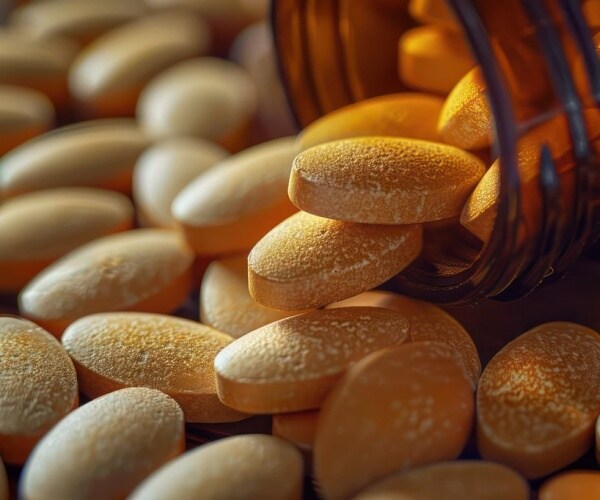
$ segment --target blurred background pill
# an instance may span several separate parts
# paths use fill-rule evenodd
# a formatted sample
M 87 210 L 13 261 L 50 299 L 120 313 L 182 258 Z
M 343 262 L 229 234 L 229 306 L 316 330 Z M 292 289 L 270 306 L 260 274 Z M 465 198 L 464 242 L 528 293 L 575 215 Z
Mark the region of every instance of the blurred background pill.
M 133 175 L 133 196 L 138 213 L 138 219 L 143 225 L 169 227 L 176 225 L 171 213 L 171 205 L 176 196 L 194 179 L 228 156 L 228 152 L 216 144 L 203 139 L 180 137 L 167 139 L 158 142 L 149 148 L 141 155 L 136 164 Z
M 20 87 L 5 85 L 0 85 L 0 157 L 12 149 L 31 138 L 43 133 L 53 128 L 55 121 L 55 112 L 52 102 L 45 95 L 38 91 L 24 87 Z
M 178 64 L 165 71 L 151 81 L 140 96 L 136 115 L 143 129 L 153 137 L 192 136 L 216 141 L 231 151 L 238 151 L 248 145 L 246 139 L 249 127 L 257 109 L 256 89 L 248 74 L 240 67 L 224 59 L 212 58 L 199 58 Z
M 90 186 L 130 193 L 134 164 L 141 153 L 149 144 L 149 139 L 133 120 L 100 120 L 82 123 L 61 128 L 25 143 L 3 158 L 3 164 L 0 173 L 0 196 L 5 199 L 28 192 L 56 187 L 79 186 Z
M 210 44 L 210 30 L 200 18 L 191 17 L 181 13 L 166 12 L 145 17 L 130 22 L 110 31 L 98 38 L 78 54 L 69 71 L 69 88 L 78 105 L 79 113 L 83 116 L 99 117 L 118 116 L 134 116 L 137 98 L 145 84 L 158 73 L 179 61 L 206 53 Z
M 67 326 L 77 319 L 93 313 L 124 310 L 130 310 L 166 313 L 174 311 L 185 301 L 190 289 L 190 276 L 193 254 L 177 232 L 164 229 L 141 229 L 103 237 L 86 244 L 67 254 L 37 275 L 22 291 L 19 298 L 19 308 L 23 314 L 33 319 L 59 337 Z
M 45 94 L 59 110 L 67 107 L 70 99 L 67 83 L 67 73 L 71 62 L 77 51 L 77 45 L 67 40 L 55 37 L 45 40 L 39 40 L 21 31 L 4 29 L 0 27 L 0 84 L 6 84 L 27 87 Z
M 0 233 L 2 237 L 0 248 L 0 291 L 9 292 L 16 292 L 45 267 L 61 256 L 85 243 L 106 235 L 129 229 L 133 226 L 133 207 L 127 196 L 114 192 L 90 188 L 61 188 L 30 193 L 9 200 L 0 206 Z
M 269 0 L 145 0 L 152 9 L 161 10 L 171 10 L 184 12 L 188 15 L 201 17 L 207 21 L 213 34 L 213 53 L 220 56 L 225 56 L 233 40 L 242 29 L 253 22 L 262 19 L 268 19 Z
M 35 36 L 41 38 L 58 35 L 66 37 L 76 42 L 81 46 L 86 45 L 94 39 L 106 32 L 126 22 L 141 16 L 148 10 L 143 0 L 45 0 L 27 4 L 13 11 L 9 19 L 9 25 L 21 28 Z

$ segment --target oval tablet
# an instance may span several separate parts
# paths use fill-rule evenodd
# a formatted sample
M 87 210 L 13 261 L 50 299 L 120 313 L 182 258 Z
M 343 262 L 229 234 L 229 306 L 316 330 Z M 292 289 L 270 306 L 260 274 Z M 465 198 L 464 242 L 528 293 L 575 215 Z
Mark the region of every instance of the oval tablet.
M 484 458 L 506 464 L 519 471 L 529 478 L 544 476 L 569 464 L 582 455 L 591 445 L 600 406 L 600 334 L 576 323 L 555 322 L 543 324 L 522 335 L 508 344 L 493 357 L 482 374 L 477 393 L 477 430 L 479 451 Z
M 207 268 L 202 281 L 200 296 L 200 320 L 205 323 L 236 338 L 240 337 L 253 330 L 300 312 L 301 311 L 284 311 L 263 306 L 254 300 L 250 295 L 248 289 L 248 269 L 246 256 L 241 256 L 217 260 L 213 261 Z
M 168 227 L 176 225 L 171 213 L 171 204 L 181 190 L 200 174 L 206 171 L 218 162 L 224 159 L 228 154 L 224 149 L 213 143 L 201 139 L 183 138 L 174 138 L 159 142 L 149 148 L 141 155 L 136 164 L 133 175 L 133 196 L 139 217 L 146 225 Z
M 319 408 L 335 382 L 350 365 L 376 350 L 408 341 L 408 321 L 397 312 L 380 308 L 341 308 L 315 311 L 285 319 L 260 328 L 236 340 L 220 352 L 215 359 L 215 368 L 219 398 L 228 406 L 251 413 L 282 413 Z
M 141 484 L 134 492 L 131 499 L 136 500 L 167 498 L 190 500 L 199 498 L 216 499 L 242 498 L 252 500 L 260 500 L 269 498 L 284 500 L 299 500 L 302 496 L 302 458 L 296 449 L 281 439 L 265 435 L 244 435 L 226 438 L 200 447 L 167 464 Z
M 19 298 L 19 309 L 23 314 L 48 327 L 54 333 L 58 335 L 71 323 L 77 319 L 93 313 L 123 310 L 158 312 L 170 312 L 175 309 L 186 299 L 190 284 L 190 270 L 194 256 L 176 231 L 157 229 L 144 229 L 107 236 L 89 243 L 66 255 L 37 275 L 22 291 Z
M 477 349 L 470 335 L 457 320 L 440 308 L 433 304 L 392 293 L 374 290 L 356 296 L 330 305 L 329 308 L 362 306 L 387 308 L 400 312 L 409 322 L 410 339 L 414 342 L 427 341 L 436 341 L 447 345 L 460 359 L 473 389 L 476 388 L 481 372 L 481 365 Z
M 176 198 L 172 206 L 173 216 L 182 227 L 189 244 L 198 254 L 205 255 L 230 253 L 247 251 L 272 228 L 297 210 L 288 199 L 287 188 L 290 171 L 295 152 L 293 138 L 284 138 L 267 142 L 250 148 L 222 161 L 190 183 Z
M 234 136 L 242 127 L 246 126 L 256 111 L 257 105 L 255 87 L 248 74 L 240 67 L 226 60 L 206 57 L 182 62 L 165 71 L 150 82 L 141 95 L 138 104 L 136 114 L 141 125 L 152 137 L 181 136 L 194 136 L 221 142 L 228 146 L 228 136 Z
M 61 256 L 88 242 L 106 235 L 130 229 L 133 224 L 133 207 L 128 198 L 119 193 L 91 188 L 64 188 L 34 192 L 11 199 L 0 206 L 0 233 L 2 237 L 0 248 L 0 291 L 16 292 L 45 267 Z
M 141 18 L 114 29 L 98 38 L 79 54 L 69 70 L 69 87 L 74 97 L 80 101 L 85 113 L 97 116 L 130 116 L 134 114 L 137 99 L 143 87 L 153 77 L 170 66 L 180 61 L 206 52 L 210 43 L 210 34 L 207 26 L 201 19 L 183 12 L 165 12 Z
M 185 441 L 183 413 L 175 401 L 159 391 L 145 388 L 130 388 L 118 391 L 85 404 L 58 423 L 36 448 L 26 466 L 21 479 L 20 490 L 23 497 L 32 500 L 54 498 L 58 499 L 91 498 L 125 498 L 146 476 L 184 451 Z
M 51 101 L 43 94 L 38 91 L 21 87 L 5 85 L 0 85 L 0 157 L 12 149 L 31 138 L 45 132 L 53 127 L 55 119 L 54 108 Z
M 75 364 L 79 376 L 81 389 L 88 397 L 93 398 L 129 386 L 143 386 L 161 390 L 175 399 L 181 405 L 187 422 L 222 422 L 238 420 L 247 417 L 222 405 L 217 397 L 213 364 L 216 354 L 232 341 L 232 337 L 199 323 L 171 316 L 139 313 L 107 313 L 88 316 L 79 320 L 68 327 L 62 338 L 62 342 Z
M 438 143 L 410 139 L 383 137 L 364 137 L 326 143 L 302 152 L 294 159 L 289 186 L 289 195 L 292 202 L 302 210 L 324 217 L 352 222 L 376 224 L 410 224 L 434 221 L 459 215 L 467 198 L 485 172 L 485 165 L 478 158 L 457 148 Z
M 23 29 L 35 36 L 41 38 L 58 35 L 67 37 L 83 45 L 88 43 L 98 36 L 125 22 L 132 20 L 144 14 L 147 10 L 142 0 L 103 0 L 99 2 L 75 0 L 54 0 L 32 3 L 14 10 L 9 19 L 10 24 Z
M 393 472 L 425 464 L 454 459 L 461 453 L 470 432 L 473 416 L 473 397 L 471 388 L 455 355 L 444 345 L 434 342 L 416 342 L 375 352 L 352 366 L 334 388 L 322 408 L 318 423 L 314 451 L 315 476 L 325 498 L 345 498 L 356 493 L 373 481 Z
M 600 26 L 600 5 L 594 0 L 584 0 L 581 6 L 582 12 L 589 27 L 593 30 L 597 30 Z
M 538 198 L 539 188 L 538 184 L 541 152 L 543 144 L 548 146 L 554 160 L 558 173 L 562 174 L 574 168 L 574 161 L 568 123 L 564 115 L 560 115 L 533 129 L 522 137 L 519 141 L 517 162 L 522 188 L 525 194 L 523 198 L 524 210 L 540 210 L 535 204 Z M 501 171 L 500 160 L 496 160 L 483 176 L 465 203 L 460 216 L 460 223 L 483 241 L 487 241 L 492 233 L 497 213 L 500 191 L 500 179 Z M 600 115 L 596 110 L 588 109 L 583 111 L 590 141 L 594 145 L 600 137 Z
M 451 91 L 456 84 L 475 64 L 469 48 L 462 35 L 431 25 L 410 29 L 404 33 L 399 42 L 399 51 L 398 68 L 400 80 L 406 85 L 424 91 L 445 94 Z
M 600 496 L 600 472 L 587 470 L 565 472 L 549 479 L 541 486 L 538 498 L 540 500 L 597 500 Z
M 314 146 L 331 141 L 360 136 L 396 136 L 437 142 L 441 142 L 437 129 L 437 124 L 444 101 L 439 97 L 421 93 L 412 93 L 408 92 L 377 97 L 351 104 L 330 113 L 312 123 L 302 131 L 298 138 L 298 150 L 303 151 Z
M 249 290 L 252 297 L 260 303 L 269 307 L 288 310 L 318 307 L 358 294 L 381 284 L 406 268 L 420 254 L 422 243 L 422 229 L 420 225 L 391 226 L 356 224 L 331 220 L 301 212 L 292 216 L 277 226 L 258 242 L 249 255 Z
M 519 474 L 507 467 L 492 462 L 468 460 L 441 462 L 388 476 L 368 487 L 355 496 L 353 500 L 411 499 L 426 500 L 451 499 L 488 500 L 529 500 L 530 496 L 528 484 Z
M 37 40 L 25 33 L 5 30 L 0 32 L 0 83 L 29 88 L 40 92 L 46 95 L 59 110 L 67 105 L 69 98 L 67 84 L 67 74 L 70 63 L 77 50 L 76 46 L 69 41 L 61 38 L 55 38 L 44 40 Z
M 438 131 L 444 142 L 457 147 L 470 150 L 479 149 L 490 146 L 493 140 L 494 126 L 494 120 L 487 96 L 487 86 L 480 68 L 476 67 L 467 73 L 452 90 L 447 98 L 439 116 Z
M 274 414 L 272 420 L 272 435 L 285 439 L 304 451 L 312 451 L 314 443 L 319 415 L 319 410 L 304 411 L 289 413 Z
M 3 158 L 0 174 L 0 190 L 4 199 L 32 191 L 57 187 L 74 186 L 89 186 L 116 190 L 127 193 L 131 191 L 131 180 L 133 167 L 139 155 L 149 145 L 149 139 L 137 126 L 133 120 L 98 120 L 61 128 L 22 145 Z
M 0 454 L 6 463 L 23 464 L 31 450 L 43 435 L 74 408 L 78 406 L 78 390 L 76 374 L 73 364 L 60 344 L 47 332 L 31 322 L 14 317 L 0 317 L 0 408 Z
M 538 500 L 597 500 L 600 496 L 600 472 L 589 470 L 584 471 L 570 471 L 551 478 L 543 483 L 539 491 Z
M 422 23 L 438 25 L 443 28 L 455 31 L 462 31 L 462 26 L 457 20 L 452 9 L 446 0 L 410 0 L 408 9 L 412 17 L 416 20 Z

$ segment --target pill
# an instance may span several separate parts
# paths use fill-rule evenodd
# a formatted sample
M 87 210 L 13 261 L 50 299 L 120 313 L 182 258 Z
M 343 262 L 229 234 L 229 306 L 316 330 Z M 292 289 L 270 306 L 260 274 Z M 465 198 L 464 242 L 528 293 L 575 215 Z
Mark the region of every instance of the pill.
M 471 337 L 461 324 L 445 311 L 433 304 L 393 293 L 375 290 L 367 292 L 333 304 L 327 307 L 353 307 L 357 306 L 380 307 L 396 310 L 408 319 L 410 338 L 412 342 L 425 341 L 436 341 L 446 344 L 453 352 L 457 354 L 462 363 L 467 377 L 474 389 L 477 385 L 481 372 L 481 365 L 477 349 Z
M 265 306 L 284 310 L 307 309 L 318 307 L 353 296 L 381 284 L 406 268 L 420 253 L 422 245 L 422 228 L 418 225 L 392 226 L 357 224 L 326 219 L 303 212 L 299 212 L 278 225 L 260 240 L 251 251 L 248 258 L 249 290 L 252 297 Z
M 185 301 L 190 287 L 190 269 L 194 257 L 177 232 L 162 229 L 141 229 L 104 237 L 86 244 L 67 254 L 37 275 L 22 291 L 19 298 L 19 308 L 23 315 L 27 316 L 59 336 L 68 325 L 77 319 L 93 313 L 126 310 L 166 313 L 175 309 Z
M 15 464 L 23 464 L 32 449 L 41 437 L 70 411 L 78 405 L 78 390 L 76 374 L 73 364 L 60 344 L 45 330 L 28 321 L 14 317 L 0 317 L 0 391 L 2 402 L 0 406 L 0 455 L 5 462 Z
M 485 165 L 477 157 L 454 147 L 439 143 L 411 139 L 382 137 L 362 137 L 331 142 L 314 147 L 299 154 L 294 160 L 289 183 L 289 197 L 298 208 L 319 216 L 344 221 L 374 224 L 410 224 L 434 221 L 459 215 L 467 198 L 485 172 Z
M 256 18 L 268 16 L 268 2 L 265 0 L 146 0 L 146 3 L 153 8 L 159 9 L 164 8 L 186 8 L 201 14 L 207 17 L 213 16 L 226 18 L 238 15 L 250 15 Z
M 185 11 L 190 15 L 200 16 L 208 22 L 213 36 L 212 52 L 216 54 L 226 54 L 235 36 L 245 27 L 256 20 L 268 18 L 269 0 L 146 0 L 147 4 L 157 10 L 162 9 L 166 10 L 180 9 Z
M 451 91 L 458 81 L 475 65 L 468 46 L 462 36 L 432 25 L 414 28 L 404 33 L 399 42 L 399 56 L 398 60 L 400 80 L 408 86 L 424 91 L 445 94 Z
M 95 314 L 80 319 L 67 328 L 62 338 L 63 345 L 73 360 L 79 377 L 81 391 L 89 397 L 94 398 L 125 387 L 143 386 L 161 390 L 177 401 L 183 410 L 186 421 L 208 423 L 241 420 L 247 416 L 223 406 L 217 397 L 213 364 L 216 354 L 233 340 L 230 336 L 197 322 L 166 315 L 128 312 Z
M 589 27 L 593 30 L 600 28 L 600 6 L 596 0 L 584 0 L 582 3 L 581 8 L 585 19 Z
M 373 351 L 408 341 L 408 322 L 400 313 L 382 308 L 362 308 L 358 307 L 321 310 L 291 317 L 265 326 L 247 334 L 224 348 L 215 358 L 215 368 L 219 398 L 228 406 L 251 413 L 277 413 L 298 411 L 319 408 L 335 382 L 350 365 Z
M 9 17 L 9 23 L 13 26 L 22 28 L 36 37 L 43 38 L 56 35 L 68 37 L 81 45 L 85 45 L 97 37 L 121 24 L 143 15 L 146 11 L 143 0 L 104 0 L 100 2 L 93 2 L 77 0 L 54 0 L 49 1 L 30 3 L 15 10 Z
M 172 206 L 172 214 L 181 226 L 190 245 L 198 254 L 204 255 L 233 253 L 247 251 L 272 228 L 297 210 L 288 199 L 287 188 L 294 152 L 294 138 L 283 138 L 267 142 L 243 151 L 222 161 L 190 183 L 176 198 Z
M 203 278 L 200 293 L 200 321 L 230 335 L 235 338 L 239 338 L 249 332 L 284 318 L 297 314 L 300 311 L 284 311 L 263 306 L 252 299 L 248 290 L 248 275 L 247 256 L 241 256 L 225 258 L 213 261 L 207 268 Z
M 175 401 L 158 390 L 136 387 L 115 392 L 90 402 L 73 412 L 56 425 L 39 444 L 34 451 L 24 470 L 19 489 L 23 497 L 31 500 L 53 498 L 69 499 L 82 498 L 124 498 L 147 476 L 167 462 L 183 452 L 185 442 L 183 413 Z
M 77 49 L 70 41 L 55 37 L 41 41 L 15 30 L 0 31 L 0 84 L 5 84 L 26 87 L 40 92 L 46 95 L 58 109 L 65 107 L 68 103 L 69 97 L 67 85 L 67 73 L 69 65 L 74 56 Z
M 168 69 L 152 80 L 142 92 L 137 106 L 136 115 L 142 127 L 153 137 L 191 136 L 204 138 L 219 142 L 233 152 L 242 148 L 245 131 L 257 109 L 256 91 L 250 76 L 239 66 L 223 59 L 205 57 L 182 62 Z
M 462 30 L 450 6 L 446 0 L 410 0 L 408 8 L 412 17 L 416 20 L 426 24 L 433 24 L 448 29 L 457 31 Z
M 394 136 L 424 140 L 436 142 L 441 142 L 440 136 L 437 131 L 437 124 L 444 101 L 439 97 L 422 93 L 411 93 L 408 92 L 377 97 L 351 104 L 330 113 L 312 123 L 302 131 L 298 138 L 298 150 L 303 151 L 314 146 L 331 141 L 363 136 Z
M 543 483 L 539 491 L 539 500 L 597 500 L 600 496 L 600 472 L 588 470 L 590 471 L 570 471 L 551 478 Z
M 530 212 L 540 208 L 535 205 L 538 196 L 534 191 L 538 190 L 537 181 L 539 173 L 541 149 L 544 144 L 548 146 L 554 159 L 558 173 L 565 173 L 574 167 L 571 148 L 572 148 L 568 123 L 564 115 L 560 115 L 533 129 L 522 137 L 518 144 L 518 153 L 517 162 L 522 188 L 526 194 L 523 196 L 524 208 Z M 481 179 L 469 197 L 462 210 L 460 217 L 461 224 L 483 241 L 488 241 L 493 229 L 499 202 L 501 169 L 500 160 L 496 160 Z M 585 110 L 584 117 L 590 133 L 589 137 L 592 144 L 598 141 L 600 134 L 600 114 L 595 110 Z
M 473 418 L 473 393 L 456 356 L 445 345 L 434 342 L 416 342 L 381 350 L 368 356 L 352 366 L 334 388 L 321 409 L 314 448 L 314 466 L 317 484 L 326 499 L 346 498 L 356 493 L 373 481 L 393 472 L 440 461 L 455 459 L 462 451 L 470 431 Z
M 0 457 L 0 500 L 9 500 L 9 488 L 8 479 L 4 465 Z
M 298 412 L 275 414 L 272 420 L 272 434 L 292 443 L 302 451 L 311 452 L 314 444 L 319 413 L 318 409 Z
M 149 140 L 132 120 L 98 120 L 61 128 L 21 145 L 3 158 L 0 176 L 0 192 L 5 199 L 10 197 L 37 190 L 69 186 L 90 186 L 115 190 L 127 193 L 131 191 L 131 179 L 134 164 L 141 153 L 149 144 Z
M 461 460 L 429 465 L 389 476 L 375 483 L 359 493 L 353 500 L 411 499 L 426 500 L 451 499 L 488 500 L 528 500 L 530 497 L 528 483 L 516 472 L 502 465 L 484 461 Z
M 487 86 L 481 69 L 477 66 L 467 73 L 452 90 L 446 100 L 439 116 L 438 131 L 444 142 L 457 147 L 469 150 L 475 150 L 490 146 L 493 140 L 494 129 L 494 120 L 487 97 Z
M 175 226 L 175 222 L 171 214 L 171 206 L 173 201 L 182 189 L 188 185 L 192 180 L 229 155 L 224 149 L 213 143 L 202 139 L 185 138 L 181 137 L 163 140 L 148 148 L 139 158 L 134 169 L 132 191 L 139 218 L 144 225 L 152 226 L 167 227 Z
M 242 498 L 249 500 L 261 500 L 269 498 L 284 500 L 300 500 L 302 496 L 302 458 L 295 448 L 279 438 L 266 435 L 251 434 L 226 438 L 200 447 L 167 464 L 143 482 L 134 492 L 131 499 L 136 500 L 163 498 L 190 500 L 197 498 L 223 499 Z
M 488 364 L 481 377 L 477 393 L 477 431 L 479 451 L 484 458 L 506 464 L 530 478 L 543 476 L 568 465 L 587 451 L 592 444 L 595 425 L 600 406 L 600 371 L 600 334 L 579 324 L 564 322 L 553 322 L 540 325 L 525 333 L 503 347 Z
M 90 188 L 62 188 L 31 193 L 11 199 L 0 206 L 0 232 L 2 240 L 0 247 L 0 291 L 16 292 L 45 267 L 61 256 L 85 243 L 106 235 L 130 229 L 133 223 L 133 205 L 124 195 L 114 192 Z
M 96 116 L 132 116 L 135 112 L 136 101 L 143 87 L 152 77 L 177 62 L 206 52 L 210 43 L 209 29 L 201 19 L 188 15 L 184 12 L 166 12 L 140 18 L 114 29 L 98 38 L 79 53 L 69 71 L 69 88 L 75 99 L 79 101 L 81 114 Z
M 5 85 L 0 85 L 0 121 L 2 128 L 0 132 L 0 157 L 12 149 L 31 138 L 47 131 L 53 127 L 55 119 L 54 108 L 51 101 L 43 94 L 38 91 L 21 87 Z
M 413 18 L 425 24 L 433 24 L 452 31 L 461 31 L 461 26 L 456 19 L 452 9 L 446 0 L 411 0 L 408 4 L 408 11 Z

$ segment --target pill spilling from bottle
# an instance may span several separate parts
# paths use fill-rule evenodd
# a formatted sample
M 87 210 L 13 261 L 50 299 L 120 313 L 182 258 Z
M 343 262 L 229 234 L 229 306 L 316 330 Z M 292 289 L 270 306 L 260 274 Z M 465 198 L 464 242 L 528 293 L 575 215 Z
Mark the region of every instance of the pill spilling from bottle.
M 577 254 L 592 230 L 582 199 L 591 194 L 600 152 L 600 110 L 590 58 L 600 51 L 600 0 L 584 0 L 574 13 L 550 2 L 545 16 L 512 0 L 494 22 L 492 4 L 473 10 L 479 24 L 443 0 L 380 1 L 351 4 L 276 1 L 256 0 L 20 0 L 0 10 L 0 499 L 295 499 L 383 499 L 599 500 L 600 494 L 600 317 L 597 312 L 599 264 L 584 257 L 562 281 L 539 288 L 519 302 L 504 304 L 489 298 L 506 291 L 486 283 L 489 276 L 513 273 L 512 281 L 536 281 L 538 263 L 551 276 L 555 257 Z M 463 275 L 482 264 L 465 296 Z M 543 51 L 552 35 L 563 58 Z M 457 304 L 434 304 L 441 290 Z M 578 37 L 562 28 L 579 19 Z M 541 62 L 560 69 L 561 82 Z M 510 253 L 490 251 L 510 242 Z

